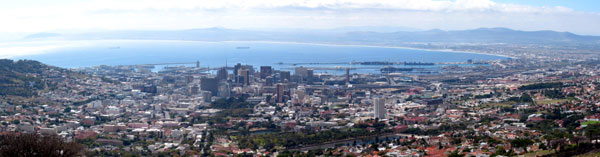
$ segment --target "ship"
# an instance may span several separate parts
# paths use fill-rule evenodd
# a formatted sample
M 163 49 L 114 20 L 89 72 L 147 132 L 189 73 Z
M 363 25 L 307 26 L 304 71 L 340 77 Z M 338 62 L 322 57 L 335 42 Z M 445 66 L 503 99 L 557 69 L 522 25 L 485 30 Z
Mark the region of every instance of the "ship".
M 250 49 L 250 47 L 246 46 L 239 46 L 241 47 L 236 47 L 236 49 Z

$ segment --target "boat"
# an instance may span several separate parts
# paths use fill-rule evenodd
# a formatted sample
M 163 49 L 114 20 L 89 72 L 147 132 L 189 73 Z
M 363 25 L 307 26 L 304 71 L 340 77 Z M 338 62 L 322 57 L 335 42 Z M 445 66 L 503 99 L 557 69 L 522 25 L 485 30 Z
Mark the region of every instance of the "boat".
M 236 47 L 236 49 L 249 49 L 251 48 L 246 46 L 242 46 L 240 47 Z

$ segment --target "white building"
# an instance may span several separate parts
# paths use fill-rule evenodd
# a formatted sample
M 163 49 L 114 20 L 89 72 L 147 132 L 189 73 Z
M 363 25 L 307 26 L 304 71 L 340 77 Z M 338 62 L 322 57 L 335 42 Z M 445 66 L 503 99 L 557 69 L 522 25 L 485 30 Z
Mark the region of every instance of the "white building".
M 373 102 L 374 106 L 374 117 L 377 118 L 381 119 L 385 119 L 386 115 L 385 100 L 385 98 L 374 98 Z

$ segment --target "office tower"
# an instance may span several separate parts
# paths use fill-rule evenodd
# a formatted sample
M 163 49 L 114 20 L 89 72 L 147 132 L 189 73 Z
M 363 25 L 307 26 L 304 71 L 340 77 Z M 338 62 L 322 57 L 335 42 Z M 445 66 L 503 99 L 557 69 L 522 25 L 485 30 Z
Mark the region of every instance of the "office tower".
M 280 71 L 279 74 L 279 78 L 278 82 L 287 82 L 291 80 L 290 71 Z
M 385 119 L 386 115 L 385 100 L 385 98 L 375 98 L 373 99 L 374 111 L 374 117 L 377 118 L 381 119 Z
M 276 99 L 278 103 L 282 103 L 285 102 L 285 91 L 286 85 L 281 83 L 278 83 L 276 86 Z
M 249 70 L 245 69 L 238 69 L 237 83 L 241 83 L 245 86 L 249 85 L 250 83 L 250 74 Z
M 346 68 L 346 81 L 345 79 L 347 85 L 348 83 L 349 85 L 350 79 L 350 68 Z
M 200 79 L 201 83 L 200 81 L 201 85 L 201 90 L 208 91 L 210 91 L 212 96 L 216 96 L 216 95 L 218 91 L 218 80 L 215 78 L 211 78 L 205 77 Z
M 220 68 L 217 72 L 217 76 L 216 76 L 218 81 L 227 81 L 228 77 L 228 72 L 226 68 L 224 67 L 222 68 Z
M 219 83 L 218 92 L 218 96 L 224 98 L 229 97 L 230 95 L 231 90 L 229 85 L 230 84 L 224 81 L 223 81 Z
M 265 78 L 265 84 L 263 85 L 268 86 L 272 86 L 274 82 L 274 81 L 272 76 L 269 76 Z
M 312 83 L 313 74 L 313 70 L 305 67 L 297 67 L 296 66 L 294 75 L 297 76 L 299 82 L 306 81 L 304 82 Z
M 243 66 L 239 63 L 238 63 L 234 66 L 233 75 L 234 73 L 234 78 L 232 79 L 237 80 L 238 73 L 238 69 L 239 71 L 242 67 Z
M 307 71 L 307 75 L 304 79 L 308 84 L 312 84 L 313 80 L 313 69 L 308 69 Z
M 298 77 L 304 78 L 308 76 L 308 68 L 300 66 L 301 67 L 296 67 L 294 73 L 295 76 L 300 76 Z
M 272 70 L 271 66 L 261 66 L 260 69 L 260 77 L 261 79 L 265 79 L 267 77 L 272 75 Z

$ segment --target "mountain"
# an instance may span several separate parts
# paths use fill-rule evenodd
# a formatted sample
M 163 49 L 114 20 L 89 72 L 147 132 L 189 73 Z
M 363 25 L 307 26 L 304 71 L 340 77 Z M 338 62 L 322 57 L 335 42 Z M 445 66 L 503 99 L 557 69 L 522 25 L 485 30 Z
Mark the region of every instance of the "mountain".
M 543 31 L 520 31 L 504 28 L 480 28 L 480 29 L 456 31 L 446 31 L 434 30 L 410 33 L 404 32 L 398 32 L 389 35 L 405 41 L 439 42 L 456 42 L 479 43 L 518 43 L 522 44 L 527 43 L 539 44 L 548 43 L 571 43 L 576 42 L 581 43 L 592 42 L 596 42 L 600 41 L 600 37 L 590 36 L 582 36 L 567 32 Z
M 505 28 L 482 28 L 469 30 L 445 31 L 437 29 L 424 31 L 388 31 L 399 28 L 389 27 L 378 32 L 378 27 L 352 27 L 327 30 L 241 30 L 222 28 L 217 27 L 211 28 L 165 31 L 158 30 L 154 31 L 117 31 L 95 32 L 66 35 L 60 36 L 64 39 L 79 39 L 83 40 L 94 39 L 122 39 L 145 40 L 187 40 L 210 41 L 230 41 L 235 40 L 256 41 L 260 40 L 277 41 L 300 42 L 350 43 L 373 44 L 390 43 L 413 42 L 431 42 L 454 43 L 503 43 L 526 44 L 596 44 L 600 43 L 600 36 L 587 36 L 579 35 L 567 32 L 545 31 L 522 31 Z M 38 34 L 33 36 L 47 36 L 49 35 Z

